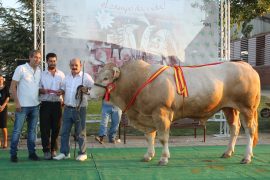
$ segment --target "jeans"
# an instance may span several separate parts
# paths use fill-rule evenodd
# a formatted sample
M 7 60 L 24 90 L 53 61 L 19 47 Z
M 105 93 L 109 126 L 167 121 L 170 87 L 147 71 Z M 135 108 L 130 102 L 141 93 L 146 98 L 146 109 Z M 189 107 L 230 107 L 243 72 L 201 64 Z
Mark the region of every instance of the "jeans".
M 79 145 L 79 150 L 78 154 L 86 154 L 86 122 L 85 124 L 86 116 L 86 107 L 82 107 L 78 110 L 76 110 L 76 108 L 65 106 L 63 116 L 63 122 L 61 132 L 61 143 L 60 152 L 66 155 L 70 154 L 70 136 L 72 125 L 75 124 L 75 133 L 74 133 Z
M 111 125 L 109 130 L 108 137 L 110 142 L 115 140 L 116 134 L 119 126 L 120 120 L 122 113 L 121 109 L 117 107 L 110 104 L 104 103 L 103 101 L 102 106 L 102 120 L 100 123 L 99 136 L 106 136 L 107 134 L 107 128 L 109 120 L 111 120 Z
M 21 107 L 21 112 L 15 112 L 15 120 L 14 127 L 12 135 L 11 143 L 10 148 L 10 155 L 13 156 L 17 155 L 18 148 L 17 148 L 19 140 L 22 130 L 25 120 L 27 121 L 27 146 L 29 154 L 29 155 L 35 153 L 35 147 L 36 133 L 36 129 L 39 117 L 39 106 L 34 106 L 32 107 Z

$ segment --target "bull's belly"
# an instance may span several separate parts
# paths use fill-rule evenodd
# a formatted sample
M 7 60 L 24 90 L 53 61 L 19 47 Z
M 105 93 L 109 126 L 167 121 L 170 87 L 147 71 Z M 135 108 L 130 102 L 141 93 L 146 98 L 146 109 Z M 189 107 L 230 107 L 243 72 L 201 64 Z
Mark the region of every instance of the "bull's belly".
M 173 119 L 175 120 L 183 118 L 187 118 L 200 119 L 208 119 L 214 115 L 222 107 L 215 108 L 211 110 L 208 110 L 207 107 L 203 108 L 191 107 L 187 107 L 185 108 L 179 109 L 174 112 L 174 117 Z
M 136 116 L 133 116 L 129 114 L 128 113 L 129 125 L 136 129 L 145 133 L 149 133 L 157 130 L 156 126 L 157 128 L 157 122 L 154 121 L 156 120 L 152 118 L 152 115 L 147 115 L 139 113 L 137 113 Z

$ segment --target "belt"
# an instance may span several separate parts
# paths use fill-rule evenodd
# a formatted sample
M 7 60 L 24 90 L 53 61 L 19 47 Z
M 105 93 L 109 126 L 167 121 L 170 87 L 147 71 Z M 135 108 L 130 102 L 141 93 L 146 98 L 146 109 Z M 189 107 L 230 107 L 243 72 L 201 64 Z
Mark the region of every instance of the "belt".
M 70 108 L 75 109 L 76 107 L 65 105 L 66 108 Z
M 43 103 L 62 103 L 59 101 L 40 101 Z

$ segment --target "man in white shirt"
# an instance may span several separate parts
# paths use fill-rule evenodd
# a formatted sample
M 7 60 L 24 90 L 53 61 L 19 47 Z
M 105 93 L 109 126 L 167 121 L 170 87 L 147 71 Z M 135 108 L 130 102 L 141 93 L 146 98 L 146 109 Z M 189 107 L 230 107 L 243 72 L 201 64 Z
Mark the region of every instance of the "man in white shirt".
M 79 145 L 79 151 L 76 160 L 83 161 L 87 159 L 86 148 L 86 126 L 85 122 L 86 116 L 86 111 L 88 96 L 88 94 L 84 93 L 78 93 L 78 87 L 84 86 L 84 91 L 92 87 L 94 83 L 92 77 L 88 74 L 81 71 L 82 65 L 80 59 L 75 58 L 70 61 L 70 65 L 71 73 L 65 77 L 62 89 L 64 94 L 64 101 L 65 107 L 64 105 L 63 122 L 61 132 L 61 141 L 60 154 L 52 159 L 59 160 L 70 158 L 70 147 L 69 142 L 70 132 L 73 124 L 75 124 L 75 135 Z
M 39 50 L 34 50 L 29 53 L 29 63 L 24 64 L 17 67 L 12 78 L 11 87 L 10 87 L 12 95 L 13 96 L 16 108 L 15 116 L 15 120 L 10 147 L 10 153 L 11 157 L 10 158 L 11 162 L 18 162 L 17 153 L 18 149 L 17 148 L 19 140 L 25 119 L 27 120 L 28 126 L 28 135 L 27 144 L 29 156 L 28 156 L 30 160 L 37 161 L 41 159 L 36 155 L 35 147 L 36 133 L 36 128 L 38 120 L 39 114 L 39 103 L 40 103 L 38 98 L 40 77 L 41 77 L 41 71 L 39 67 L 41 59 L 41 54 Z
M 56 156 L 56 152 L 58 148 L 58 137 L 60 129 L 61 124 L 62 108 L 61 104 L 62 100 L 61 87 L 63 83 L 65 76 L 63 72 L 56 68 L 57 60 L 57 55 L 54 53 L 48 53 L 46 56 L 47 70 L 43 71 L 41 75 L 40 88 L 39 90 L 41 103 L 40 108 L 40 128 L 42 144 L 44 155 L 44 159 L 48 160 Z

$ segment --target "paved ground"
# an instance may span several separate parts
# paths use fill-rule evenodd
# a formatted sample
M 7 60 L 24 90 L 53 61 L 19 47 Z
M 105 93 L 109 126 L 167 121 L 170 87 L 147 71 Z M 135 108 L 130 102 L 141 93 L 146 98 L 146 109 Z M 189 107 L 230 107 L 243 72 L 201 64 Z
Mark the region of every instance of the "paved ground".
M 206 138 L 206 142 L 203 142 L 203 136 L 197 136 L 197 138 L 194 138 L 194 136 L 171 136 L 169 142 L 169 146 L 204 146 L 223 145 L 227 145 L 229 141 L 229 137 L 217 137 L 213 135 L 207 135 Z M 120 147 L 124 148 L 127 147 L 145 147 L 148 145 L 147 144 L 144 137 L 142 136 L 127 136 L 127 141 L 125 145 L 122 141 L 119 143 L 114 144 L 108 143 L 100 144 L 97 142 L 95 142 L 94 137 L 89 137 L 88 139 L 89 143 L 89 147 L 96 148 L 105 147 L 103 148 Z M 270 144 L 270 133 L 264 133 L 259 135 L 260 139 L 258 144 Z M 241 145 L 246 144 L 247 141 L 245 135 L 240 135 L 237 142 L 237 145 Z M 157 139 L 156 144 L 157 147 L 161 146 L 161 145 Z
M 196 137 L 198 138 L 194 138 L 194 136 L 171 136 L 169 142 L 169 147 L 178 146 L 208 146 L 223 145 L 227 145 L 229 141 L 229 137 L 217 137 L 213 135 L 207 135 L 206 138 L 206 142 L 203 142 L 203 137 L 204 136 L 200 135 Z M 99 143 L 95 141 L 94 136 L 90 136 L 88 137 L 87 138 L 87 147 L 90 148 L 118 148 L 139 147 L 147 147 L 147 144 L 144 137 L 142 136 L 127 136 L 127 140 L 126 144 L 123 143 L 123 139 L 122 141 L 115 143 L 117 144 L 108 143 L 106 138 L 104 144 L 99 144 Z M 260 134 L 259 135 L 259 144 L 270 144 L 270 133 L 262 133 Z M 246 138 L 244 134 L 243 134 L 238 137 L 237 145 L 243 145 L 247 142 Z M 19 148 L 21 149 L 25 149 L 26 147 L 26 141 L 27 140 L 23 139 L 20 141 Z M 41 145 L 40 138 L 37 142 L 37 149 L 41 149 Z M 156 147 L 160 147 L 161 145 L 157 139 L 156 143 Z M 73 137 L 72 139 L 71 137 L 71 146 L 74 147 Z

